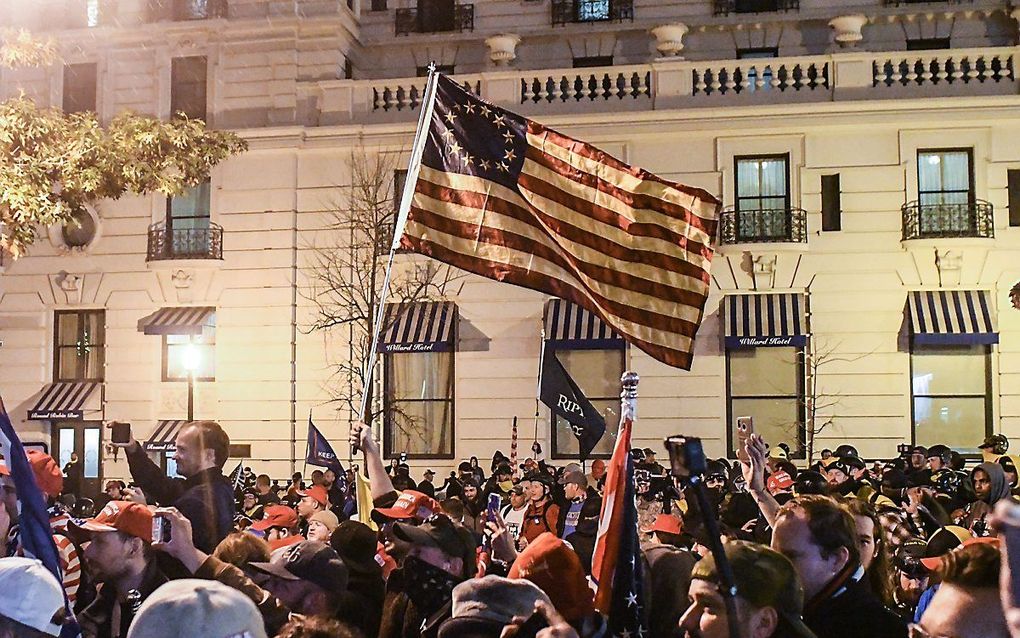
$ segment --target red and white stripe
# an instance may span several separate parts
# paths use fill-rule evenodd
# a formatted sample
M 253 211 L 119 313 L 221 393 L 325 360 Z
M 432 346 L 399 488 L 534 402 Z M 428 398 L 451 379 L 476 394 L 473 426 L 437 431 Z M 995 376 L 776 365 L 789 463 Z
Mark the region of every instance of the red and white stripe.
M 655 358 L 673 366 L 690 369 L 694 335 L 700 323 L 710 284 L 709 270 L 720 202 L 703 190 L 664 180 L 643 170 L 628 166 L 590 145 L 562 135 L 533 122 L 528 122 L 527 149 L 516 189 L 510 189 L 488 179 L 421 166 L 402 245 L 468 271 L 552 294 L 591 310 L 626 339 Z
M 608 464 L 601 512 L 592 561 L 592 579 L 598 587 L 595 600 L 595 608 L 608 613 L 612 599 L 612 582 L 619 556 L 624 524 L 624 501 L 626 497 L 627 465 L 631 444 L 632 419 L 626 415 L 621 421 L 613 454 Z

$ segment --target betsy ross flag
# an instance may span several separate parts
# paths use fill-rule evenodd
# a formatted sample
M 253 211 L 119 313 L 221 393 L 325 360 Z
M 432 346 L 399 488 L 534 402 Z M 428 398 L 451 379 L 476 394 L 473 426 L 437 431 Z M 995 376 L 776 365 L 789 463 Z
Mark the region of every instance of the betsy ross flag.
M 607 616 L 610 634 L 638 637 L 650 635 L 645 622 L 645 598 L 642 574 L 642 556 L 639 544 L 633 470 L 633 459 L 630 454 L 632 418 L 625 406 L 612 458 L 608 464 L 602 507 L 593 555 L 591 576 L 597 587 L 594 607 Z
M 0 401 L 0 454 L 3 458 L 15 487 L 20 511 L 18 520 L 20 540 L 26 556 L 40 560 L 45 568 L 54 575 L 58 583 L 63 582 L 60 556 L 54 540 L 45 498 L 36 482 L 23 445 L 14 429 L 1 399 Z M 65 619 L 60 628 L 60 637 L 65 638 L 75 638 L 80 636 L 80 631 L 64 591 Z
M 593 312 L 627 340 L 661 362 L 689 370 L 696 333 L 709 289 L 709 273 L 720 202 L 706 191 L 672 182 L 625 164 L 594 147 L 480 100 L 440 74 L 430 120 L 422 124 L 418 134 L 426 136 L 406 224 L 399 219 L 400 245 L 475 274 L 541 291 L 573 302 Z

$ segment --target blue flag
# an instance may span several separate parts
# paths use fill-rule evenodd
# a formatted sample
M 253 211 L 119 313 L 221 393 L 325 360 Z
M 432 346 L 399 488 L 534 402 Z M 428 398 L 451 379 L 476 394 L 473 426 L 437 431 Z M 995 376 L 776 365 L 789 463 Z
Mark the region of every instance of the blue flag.
M 0 402 L 0 448 L 15 486 L 20 507 L 19 524 L 20 540 L 26 554 L 39 560 L 55 577 L 58 583 L 62 583 L 62 578 L 60 558 L 52 533 L 45 498 L 37 485 L 23 445 L 19 438 L 1 401 Z M 68 622 L 63 623 L 61 638 L 72 638 L 80 636 L 80 630 L 70 609 L 65 591 L 64 596 Z
M 333 470 L 336 475 L 338 481 L 343 481 L 345 477 L 345 471 L 337 456 L 329 443 L 312 421 L 310 415 L 308 426 L 306 464 L 324 467 Z

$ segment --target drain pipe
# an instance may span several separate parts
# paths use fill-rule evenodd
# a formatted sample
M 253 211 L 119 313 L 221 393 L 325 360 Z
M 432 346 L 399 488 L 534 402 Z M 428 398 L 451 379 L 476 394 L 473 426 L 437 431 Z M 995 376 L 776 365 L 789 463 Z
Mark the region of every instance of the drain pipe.
M 291 452 L 291 476 L 296 471 L 297 447 L 297 343 L 298 327 L 297 323 L 298 285 L 298 176 L 299 162 L 296 148 L 294 154 L 294 184 L 292 208 L 292 243 L 291 250 L 292 254 L 291 275 L 291 328 L 290 355 L 290 426 Z

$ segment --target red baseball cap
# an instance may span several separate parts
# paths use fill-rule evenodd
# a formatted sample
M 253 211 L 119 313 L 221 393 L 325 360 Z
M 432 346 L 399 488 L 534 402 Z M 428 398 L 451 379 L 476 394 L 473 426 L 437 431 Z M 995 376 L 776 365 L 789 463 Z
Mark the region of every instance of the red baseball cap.
M 267 541 L 271 552 L 274 552 L 278 549 L 306 541 L 304 537 L 300 535 L 291 535 L 293 536 L 288 536 L 269 541 Z
M 683 527 L 682 521 L 678 516 L 671 514 L 658 514 L 655 518 L 652 524 L 644 531 L 649 532 L 663 532 L 677 535 L 681 534 Z
M 289 529 L 295 529 L 298 525 L 298 517 L 296 512 L 291 508 L 284 505 L 272 505 L 265 508 L 265 518 L 255 522 L 251 525 L 251 529 L 259 531 L 265 531 L 272 527 L 279 527 Z
M 794 481 L 786 471 L 778 471 L 773 474 L 767 479 L 766 486 L 770 494 L 775 494 L 789 489 L 793 487 Z
M 307 496 L 312 498 L 325 508 L 328 508 L 329 504 L 329 497 L 326 488 L 320 485 L 315 485 L 304 491 L 298 491 L 297 494 L 302 497 L 306 497 Z
M 401 493 L 391 508 L 376 508 L 376 512 L 385 517 L 399 520 L 417 518 L 423 520 L 442 510 L 439 503 L 434 499 L 420 492 L 411 490 L 406 490 Z
M 69 527 L 81 531 L 84 536 L 91 537 L 91 533 L 118 531 L 141 539 L 147 542 L 151 542 L 151 538 L 153 514 L 145 505 L 139 503 L 126 501 L 110 501 L 97 516 L 87 519 L 80 524 L 75 523 L 73 519 L 68 523 Z
M 36 484 L 46 496 L 59 496 L 63 490 L 63 474 L 54 459 L 49 455 L 35 449 L 29 449 L 26 454 L 35 477 Z
M 964 540 L 957 548 L 955 548 L 946 554 L 934 557 L 929 557 L 920 559 L 921 564 L 929 570 L 934 572 L 941 567 L 946 556 L 953 551 L 957 551 L 961 548 L 979 544 L 989 544 L 997 547 L 1001 547 L 1001 539 L 997 537 L 975 537 Z

